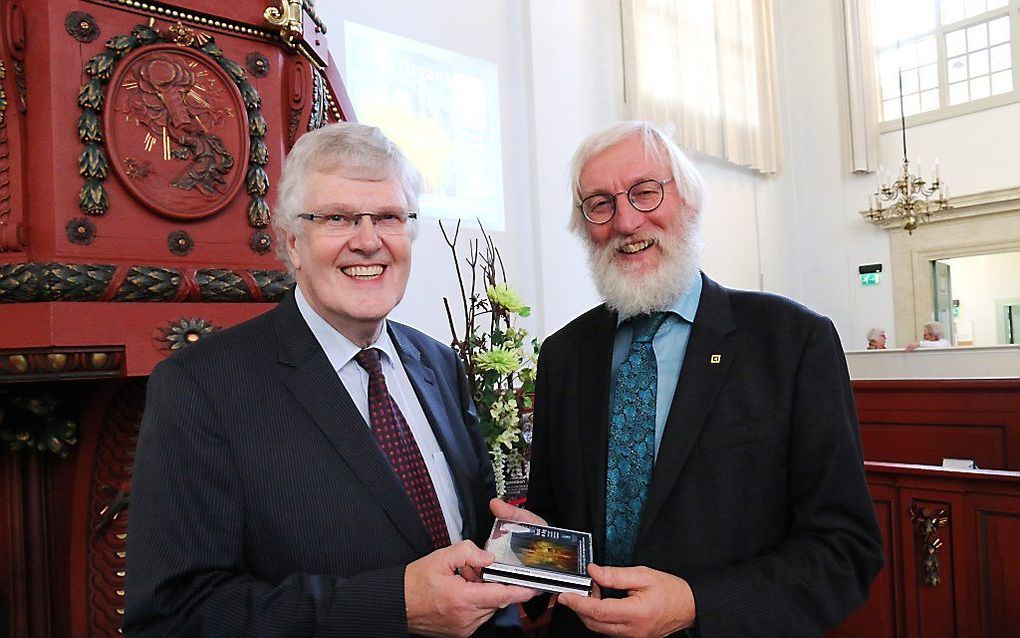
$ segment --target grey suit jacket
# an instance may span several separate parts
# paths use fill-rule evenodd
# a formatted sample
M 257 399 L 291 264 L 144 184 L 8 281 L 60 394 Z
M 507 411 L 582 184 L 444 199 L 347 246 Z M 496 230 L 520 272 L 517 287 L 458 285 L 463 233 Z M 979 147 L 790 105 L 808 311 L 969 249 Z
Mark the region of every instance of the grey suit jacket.
M 880 536 L 864 476 L 856 414 L 843 353 L 830 320 L 776 295 L 725 289 L 704 276 L 703 291 L 654 468 L 645 508 L 641 515 L 634 563 L 678 575 L 690 583 L 697 607 L 697 625 L 691 633 L 707 638 L 736 636 L 817 637 L 860 605 L 883 562 Z M 603 559 L 609 387 L 616 316 L 601 305 L 573 321 L 543 343 L 538 370 L 529 507 L 554 525 L 593 531 L 596 563 Z M 550 636 L 589 635 L 568 609 L 557 607 Z
M 291 294 L 273 310 L 238 326 L 210 336 L 159 364 L 150 378 L 133 479 L 129 524 L 125 632 L 129 636 L 407 636 L 402 574 L 406 565 L 432 551 L 428 534 L 366 424 L 301 316 Z M 462 367 L 453 350 L 409 327 L 388 322 L 402 362 L 452 470 L 463 517 L 463 538 L 483 541 L 491 525 L 487 502 L 495 493 L 492 472 Z

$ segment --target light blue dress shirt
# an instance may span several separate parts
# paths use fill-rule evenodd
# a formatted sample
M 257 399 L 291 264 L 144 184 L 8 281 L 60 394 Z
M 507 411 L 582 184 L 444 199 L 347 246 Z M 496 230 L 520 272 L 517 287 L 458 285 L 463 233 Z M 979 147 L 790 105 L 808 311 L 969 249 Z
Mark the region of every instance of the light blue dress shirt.
M 656 356 L 657 370 L 656 421 L 655 428 L 655 450 L 657 456 L 666 421 L 680 374 L 693 322 L 699 305 L 702 288 L 702 280 L 699 273 L 688 290 L 675 301 L 673 305 L 666 309 L 670 314 L 657 332 L 653 340 L 653 348 Z M 632 329 L 630 324 L 618 319 L 618 327 L 614 340 L 614 348 L 611 372 L 609 406 L 613 403 L 617 374 L 619 367 L 628 354 L 632 339 Z

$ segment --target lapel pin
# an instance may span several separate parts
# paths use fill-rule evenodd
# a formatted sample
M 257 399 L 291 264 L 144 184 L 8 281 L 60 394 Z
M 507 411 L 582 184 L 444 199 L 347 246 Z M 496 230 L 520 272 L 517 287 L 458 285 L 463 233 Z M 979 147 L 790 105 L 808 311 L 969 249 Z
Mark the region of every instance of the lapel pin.
M 717 364 L 721 363 L 721 354 L 712 354 L 710 357 L 710 363 L 713 364 Z

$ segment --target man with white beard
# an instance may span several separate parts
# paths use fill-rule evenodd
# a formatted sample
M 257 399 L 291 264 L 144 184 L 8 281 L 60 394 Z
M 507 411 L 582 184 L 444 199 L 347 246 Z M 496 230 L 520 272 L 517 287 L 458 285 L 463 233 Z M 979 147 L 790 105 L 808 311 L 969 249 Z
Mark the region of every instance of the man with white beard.
M 844 356 L 834 327 L 827 318 L 779 295 L 726 289 L 699 272 L 703 187 L 700 175 L 666 134 L 645 121 L 616 124 L 583 142 L 573 161 L 574 208 L 570 224 L 588 248 L 593 277 L 605 301 L 545 340 L 539 362 L 528 511 L 492 501 L 495 515 L 593 532 L 595 555 L 589 572 L 601 590 L 597 596 L 559 595 L 550 636 L 820 636 L 860 606 L 883 563 L 881 540 L 864 476 L 858 427 Z

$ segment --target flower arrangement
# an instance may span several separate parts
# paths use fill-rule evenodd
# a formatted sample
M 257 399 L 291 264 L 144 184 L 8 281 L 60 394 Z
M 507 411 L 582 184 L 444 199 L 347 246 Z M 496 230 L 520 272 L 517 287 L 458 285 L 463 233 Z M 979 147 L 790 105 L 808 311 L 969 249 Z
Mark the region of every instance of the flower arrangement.
M 466 283 L 457 246 L 460 227 L 459 221 L 451 239 L 441 222 L 440 227 L 452 254 L 461 295 L 464 320 L 462 333 L 458 334 L 448 298 L 443 299 L 453 339 L 452 347 L 457 351 L 465 367 L 473 399 L 478 410 L 481 426 L 493 465 L 499 497 L 513 499 L 522 496 L 526 481 L 530 434 L 530 420 L 539 346 L 538 339 L 528 340 L 528 331 L 516 326 L 517 317 L 529 317 L 531 310 L 507 283 L 502 259 L 490 236 L 482 229 L 482 239 L 471 240 L 465 261 L 470 279 Z

